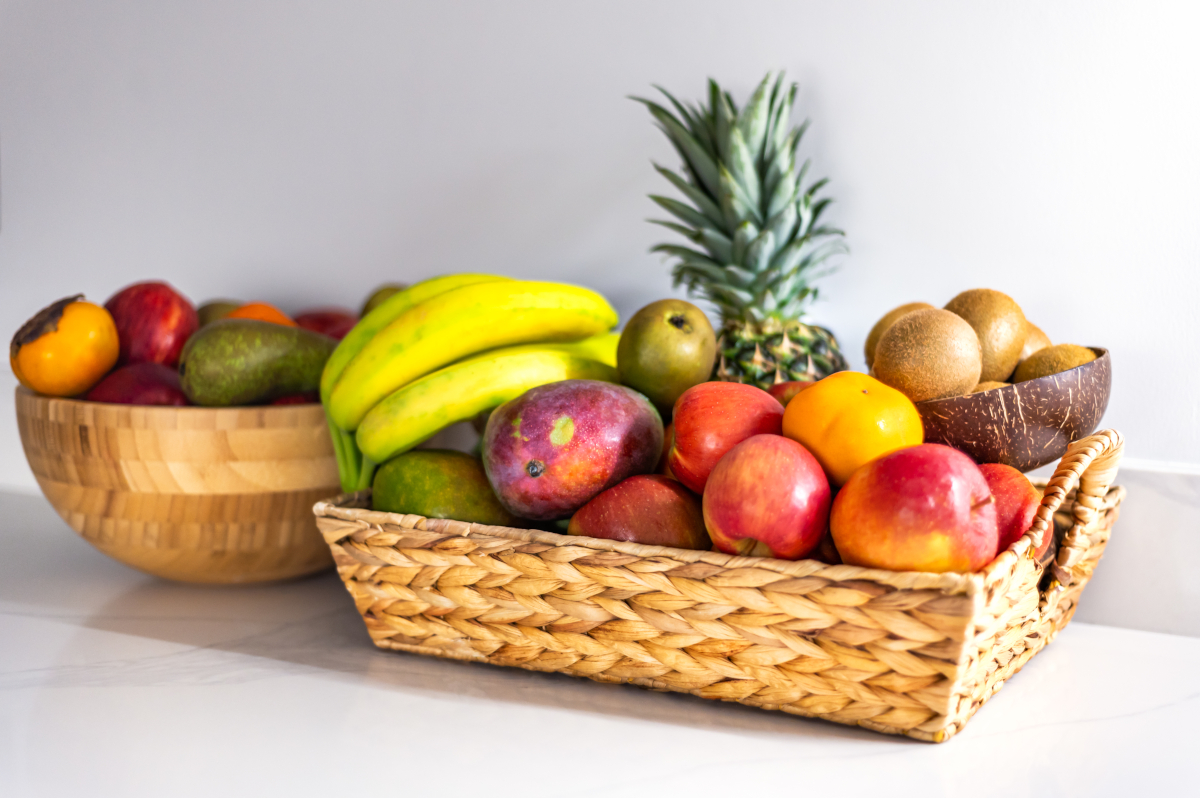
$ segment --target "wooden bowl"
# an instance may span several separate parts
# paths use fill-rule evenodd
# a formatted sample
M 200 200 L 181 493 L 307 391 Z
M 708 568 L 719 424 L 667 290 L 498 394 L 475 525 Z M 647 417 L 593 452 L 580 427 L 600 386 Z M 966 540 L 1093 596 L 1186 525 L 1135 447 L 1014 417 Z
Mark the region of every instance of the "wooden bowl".
M 18 387 L 16 397 L 18 424 L 24 451 L 42 491 L 61 517 L 89 542 L 113 558 L 145 572 L 177 581 L 218 584 L 274 581 L 314 573 L 332 565 L 329 548 L 316 528 L 312 508 L 316 501 L 340 492 L 335 456 L 321 405 L 220 408 L 129 406 L 44 397 Z
M 1025 472 L 1061 459 L 1069 444 L 1094 432 L 1108 404 L 1111 386 L 1111 362 L 1107 349 L 1091 348 L 1098 357 L 1091 362 L 1067 371 L 985 392 L 917 403 L 924 424 L 926 441 L 946 444 L 964 451 L 980 463 L 1004 463 Z

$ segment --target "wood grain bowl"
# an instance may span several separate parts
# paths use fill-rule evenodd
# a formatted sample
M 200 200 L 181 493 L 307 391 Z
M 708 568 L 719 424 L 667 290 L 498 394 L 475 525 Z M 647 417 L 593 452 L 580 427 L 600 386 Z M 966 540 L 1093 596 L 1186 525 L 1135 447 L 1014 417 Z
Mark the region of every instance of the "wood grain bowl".
M 1111 361 L 1107 349 L 1092 347 L 1096 359 L 1084 365 L 1056 374 L 979 393 L 918 403 L 927 442 L 943 443 L 963 450 L 980 463 L 1004 463 L 1024 472 L 1060 460 L 1070 443 L 1090 435 L 1096 430 L 1108 404 L 1111 387 Z
M 63 519 L 88 542 L 115 559 L 147 573 L 183 582 L 222 584 L 276 581 L 314 573 L 332 565 L 329 549 L 316 528 L 311 508 L 316 501 L 340 492 L 335 458 L 321 405 L 220 408 L 127 406 L 44 397 L 19 387 L 16 398 L 19 431 L 25 454 L 44 495 Z

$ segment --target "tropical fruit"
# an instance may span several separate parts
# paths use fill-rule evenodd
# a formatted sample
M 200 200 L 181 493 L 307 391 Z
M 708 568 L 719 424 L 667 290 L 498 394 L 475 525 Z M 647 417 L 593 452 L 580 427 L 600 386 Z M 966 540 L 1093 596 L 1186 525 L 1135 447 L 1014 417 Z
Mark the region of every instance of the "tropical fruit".
M 882 382 L 900 391 L 914 402 L 967 394 L 979 383 L 982 365 L 981 345 L 973 328 L 963 319 L 950 311 L 931 308 L 910 312 L 893 323 L 882 336 L 876 349 L 872 373 Z
M 198 321 L 200 328 L 227 316 L 231 312 L 242 306 L 244 302 L 233 300 L 218 299 L 204 303 L 197 308 Z
M 685 105 L 660 88 L 675 111 L 641 98 L 683 160 L 683 176 L 656 164 L 656 168 L 689 202 L 661 196 L 650 197 L 678 221 L 656 221 L 696 245 L 661 244 L 654 249 L 676 258 L 673 279 L 718 308 L 721 318 L 716 377 L 720 380 L 749 383 L 765 388 L 777 382 L 820 378 L 847 366 L 832 332 L 800 321 L 806 308 L 818 293 L 813 283 L 823 262 L 844 250 L 842 231 L 820 221 L 832 199 L 818 197 L 827 180 L 805 181 L 810 162 L 798 166 L 795 153 L 807 124 L 792 126 L 790 117 L 798 86 L 784 87 L 783 74 L 766 76 L 740 111 L 727 92 L 710 80 L 708 101 L 697 107 Z
M 663 299 L 643 307 L 628 321 L 620 337 L 617 353 L 617 369 L 622 383 L 646 395 L 663 414 L 669 414 L 676 400 L 687 389 L 706 380 L 711 376 L 716 354 L 716 336 L 707 317 L 696 305 L 678 299 Z
M 571 379 L 585 379 L 618 382 L 614 368 L 576 351 L 589 349 L 587 345 L 559 344 L 536 344 L 495 350 L 451 365 L 401 387 L 371 409 L 357 429 L 356 438 L 360 451 L 375 462 L 382 462 L 417 445 L 451 424 L 469 420 L 510 400 L 539 385 Z
M 480 459 L 461 452 L 429 449 L 412 451 L 393 458 L 379 467 L 375 474 L 372 489 L 372 510 L 424 516 L 428 518 L 447 518 L 476 523 L 515 527 L 520 521 L 501 505 L 488 482 Z
M 944 307 L 964 319 L 976 332 L 981 348 L 981 373 L 978 381 L 1002 381 L 1008 379 L 1017 365 L 1028 331 L 1026 319 L 1019 305 L 1007 295 L 991 289 L 972 289 L 958 294 Z
M 899 306 L 891 310 L 878 320 L 869 333 L 865 342 L 864 351 L 865 358 L 868 369 L 872 367 L 876 348 L 879 340 L 886 331 L 896 320 L 910 312 L 922 309 L 932 308 L 933 306 L 924 302 L 911 302 Z
M 28 389 L 51 396 L 73 396 L 86 391 L 102 379 L 118 360 L 120 347 L 117 328 L 109 310 L 84 300 L 81 294 L 54 302 L 30 318 L 15 334 L 10 345 L 10 365 L 19 382 Z
M 846 371 L 826 377 L 792 399 L 784 413 L 782 430 L 784 435 L 802 444 L 818 460 L 832 484 L 842 485 L 864 464 L 887 453 L 923 443 L 923 425 L 916 407 L 903 393 L 867 375 Z
M 538 520 L 567 518 L 598 494 L 630 476 L 652 472 L 662 452 L 663 427 L 658 412 L 646 397 L 627 387 L 591 380 L 569 380 L 536 387 L 496 409 L 489 419 L 483 438 L 483 461 L 490 483 L 504 506 L 516 516 Z
M 376 288 L 368 297 L 364 302 L 359 314 L 360 317 L 366 315 L 388 299 L 409 287 L 405 284 L 399 283 L 387 283 Z
M 278 308 L 271 304 L 263 302 L 249 302 L 235 309 L 223 317 L 227 319 L 246 319 L 262 321 L 290 327 L 298 326 L 294 320 Z
M 1095 360 L 1096 356 L 1092 350 L 1072 344 L 1057 344 L 1037 351 L 1018 366 L 1013 376 L 1013 382 L 1022 382 L 1062 372 L 1085 364 Z
M 204 406 L 222 406 L 245 405 L 267 402 L 282 396 L 317 390 L 326 361 L 336 344 L 332 338 L 294 326 L 290 327 L 261 320 L 225 318 L 200 330 L 189 339 L 180 357 L 179 368 L 182 389 L 192 403 Z
M 466 285 L 436 295 L 401 314 L 368 341 L 346 366 L 334 384 L 325 405 L 331 420 L 343 430 L 355 430 L 369 410 L 398 388 L 455 361 L 494 348 L 528 343 L 576 340 L 608 332 L 619 320 L 615 311 L 603 296 L 589 289 L 558 283 L 503 280 Z M 387 301 L 363 321 L 388 307 Z M 389 302 L 398 300 L 403 294 L 397 294 Z M 342 342 L 350 340 L 354 330 Z

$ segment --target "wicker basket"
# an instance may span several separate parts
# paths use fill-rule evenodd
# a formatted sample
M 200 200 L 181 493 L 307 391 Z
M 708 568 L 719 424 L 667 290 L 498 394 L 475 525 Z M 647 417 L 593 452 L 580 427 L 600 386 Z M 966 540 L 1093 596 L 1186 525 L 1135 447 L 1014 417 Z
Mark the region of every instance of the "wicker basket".
M 816 562 L 741 557 L 369 511 L 365 491 L 315 505 L 318 524 L 374 642 L 383 648 L 573 675 L 742 703 L 939 743 L 952 737 L 982 704 L 1068 623 L 1109 537 L 1124 491 L 1111 486 L 1123 446 L 1120 434 L 1106 430 L 1074 443 L 1050 480 L 1033 529 L 980 572 L 967 574 L 895 572 Z M 1030 555 L 1043 534 L 1054 534 L 1056 513 L 1065 501 L 1071 512 L 1058 513 L 1063 534 L 1048 572 Z

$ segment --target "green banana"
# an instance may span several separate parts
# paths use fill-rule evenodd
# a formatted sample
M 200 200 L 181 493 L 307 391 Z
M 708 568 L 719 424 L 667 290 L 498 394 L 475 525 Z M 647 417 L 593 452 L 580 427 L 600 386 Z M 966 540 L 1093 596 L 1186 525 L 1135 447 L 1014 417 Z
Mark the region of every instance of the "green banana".
M 371 460 L 381 463 L 415 446 L 451 424 L 471 419 L 482 411 L 494 408 L 536 386 L 567 379 L 588 379 L 618 382 L 617 373 L 614 367 L 591 358 L 583 353 L 596 349 L 596 339 L 573 344 L 525 345 L 495 350 L 453 364 L 404 386 L 373 407 L 358 426 L 356 437 L 359 449 Z
M 571 341 L 608 332 L 618 321 L 617 313 L 599 293 L 576 286 L 547 282 L 503 281 L 468 285 L 439 294 L 406 311 L 375 335 L 344 369 L 333 386 L 325 406 L 335 425 L 347 431 L 355 430 L 369 411 L 388 395 L 415 380 L 463 358 L 495 348 L 535 342 Z
M 321 377 L 320 392 L 322 401 L 327 403 L 335 382 L 350 362 L 372 339 L 377 333 L 409 309 L 431 297 L 466 285 L 511 280 L 507 277 L 479 274 L 453 274 L 429 278 L 393 295 L 364 316 L 341 341 L 327 361 Z

